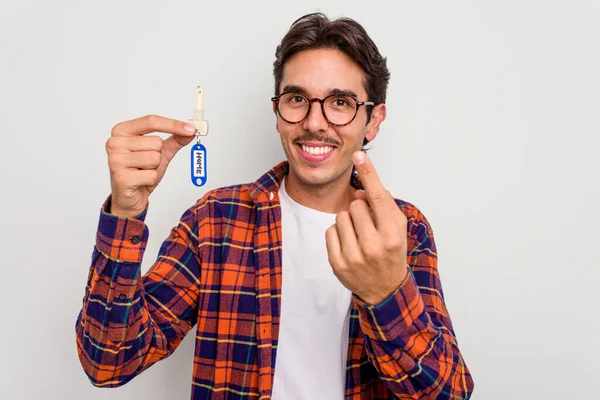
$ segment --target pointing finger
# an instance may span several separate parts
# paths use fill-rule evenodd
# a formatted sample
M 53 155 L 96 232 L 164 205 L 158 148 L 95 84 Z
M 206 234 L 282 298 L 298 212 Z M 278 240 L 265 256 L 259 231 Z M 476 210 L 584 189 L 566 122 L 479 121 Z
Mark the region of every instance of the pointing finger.
M 155 132 L 160 132 L 169 133 L 174 135 L 187 136 L 193 136 L 196 132 L 196 128 L 192 125 L 188 124 L 184 122 L 156 115 L 150 115 L 139 118 L 122 122 L 114 126 L 111 133 L 112 136 L 137 136 Z

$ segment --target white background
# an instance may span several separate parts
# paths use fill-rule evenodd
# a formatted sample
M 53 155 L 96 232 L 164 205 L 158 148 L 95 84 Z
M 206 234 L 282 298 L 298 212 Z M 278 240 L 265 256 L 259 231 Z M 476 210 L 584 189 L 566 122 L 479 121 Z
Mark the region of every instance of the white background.
M 386 186 L 395 196 L 416 204 L 430 220 L 436 235 L 442 281 L 459 344 L 477 385 L 473 399 L 590 399 L 600 391 L 598 272 L 599 193 L 600 9 L 599 1 L 315 1 L 215 2 L 97 1 L 3 1 L 0 10 L 1 259 L 0 399 L 189 399 L 194 335 L 189 335 L 175 354 L 119 389 L 96 389 L 88 382 L 76 355 L 74 326 L 84 292 L 100 207 L 110 191 L 105 145 L 114 123 L 152 113 L 179 119 L 191 119 L 196 84 L 205 85 L 209 181 L 203 189 L 189 183 L 189 148 L 185 148 L 173 161 L 163 182 L 152 196 L 147 221 L 151 234 L 143 269 L 150 267 L 162 242 L 185 209 L 211 188 L 252 181 L 283 158 L 269 99 L 273 92 L 272 66 L 275 48 L 293 21 L 305 13 L 321 10 L 333 17 L 350 16 L 362 23 L 387 58 L 391 76 L 388 98 L 388 115 L 370 153 Z

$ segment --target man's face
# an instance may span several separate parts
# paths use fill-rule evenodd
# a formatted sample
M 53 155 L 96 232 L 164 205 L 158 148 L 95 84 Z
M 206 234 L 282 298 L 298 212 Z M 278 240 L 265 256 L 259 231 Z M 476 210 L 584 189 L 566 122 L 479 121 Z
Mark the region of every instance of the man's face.
M 354 120 L 345 126 L 330 125 L 323 115 L 319 102 L 313 102 L 309 114 L 302 122 L 296 124 L 288 123 L 277 115 L 277 129 L 280 134 L 283 147 L 290 165 L 290 177 L 297 178 L 304 184 L 318 186 L 326 185 L 341 179 L 348 181 L 351 172 L 353 152 L 360 150 L 365 137 L 370 141 L 375 138 L 379 125 L 385 117 L 385 105 L 375 106 L 371 120 L 367 126 L 366 106 L 361 106 Z M 309 98 L 324 98 L 334 92 L 347 92 L 354 93 L 359 101 L 368 101 L 367 94 L 363 84 L 364 72 L 358 64 L 345 54 L 337 50 L 329 49 L 315 49 L 299 52 L 289 59 L 284 66 L 280 93 L 292 90 L 300 93 Z

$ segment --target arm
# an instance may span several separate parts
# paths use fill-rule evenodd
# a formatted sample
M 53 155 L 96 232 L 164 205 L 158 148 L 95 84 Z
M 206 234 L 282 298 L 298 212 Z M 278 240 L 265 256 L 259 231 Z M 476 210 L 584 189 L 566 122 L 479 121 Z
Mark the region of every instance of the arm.
M 381 378 L 395 395 L 402 399 L 469 399 L 473 389 L 473 380 L 460 352 L 449 315 L 444 302 L 442 289 L 437 267 L 437 256 L 432 229 L 423 215 L 419 213 L 413 220 L 412 234 L 417 244 L 408 254 L 407 261 L 410 266 L 410 272 L 396 291 L 386 300 L 375 306 L 367 305 L 354 295 L 353 300 L 358 308 L 360 325 L 365 336 L 365 344 L 370 360 L 377 370 Z
M 156 362 L 170 355 L 196 322 L 200 269 L 198 256 L 197 219 L 196 206 L 187 210 L 161 246 L 157 260 L 145 276 L 140 276 L 141 263 L 148 237 L 148 229 L 144 222 L 146 211 L 134 219 L 116 217 L 105 212 L 110 208 L 110 196 L 102 210 L 82 309 L 76 322 L 77 349 L 81 364 L 93 385 L 111 387 L 123 385 Z

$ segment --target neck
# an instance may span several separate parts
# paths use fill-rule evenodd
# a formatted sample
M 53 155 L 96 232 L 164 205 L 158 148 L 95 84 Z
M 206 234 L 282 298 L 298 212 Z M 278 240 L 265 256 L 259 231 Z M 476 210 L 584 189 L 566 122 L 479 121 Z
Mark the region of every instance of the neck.
M 334 181 L 323 185 L 311 185 L 301 181 L 292 171 L 285 177 L 285 189 L 288 196 L 298 203 L 306 207 L 327 213 L 336 214 L 349 208 L 349 204 L 353 201 L 355 189 L 349 183 L 352 170 L 351 167 L 347 172 Z

